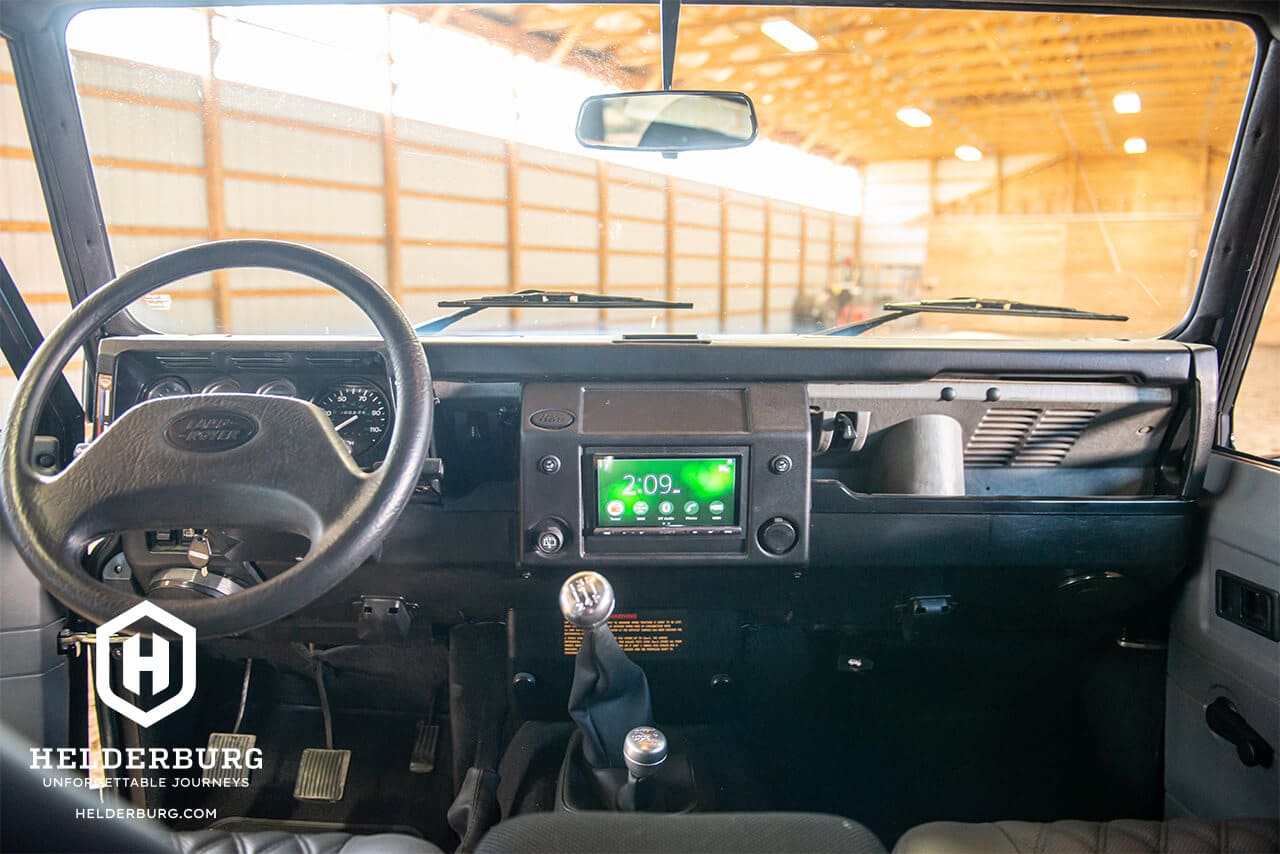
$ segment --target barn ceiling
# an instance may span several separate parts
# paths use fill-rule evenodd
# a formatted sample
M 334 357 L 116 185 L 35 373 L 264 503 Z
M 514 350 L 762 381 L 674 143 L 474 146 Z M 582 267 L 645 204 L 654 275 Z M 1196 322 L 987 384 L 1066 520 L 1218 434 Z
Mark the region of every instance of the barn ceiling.
M 975 146 L 988 156 L 1033 153 L 1120 153 L 1127 138 L 1141 137 L 1150 145 L 1230 148 L 1255 56 L 1254 34 L 1240 24 L 1214 20 L 1029 13 L 814 7 L 685 6 L 682 10 L 674 86 L 681 88 L 741 89 L 756 100 L 763 135 L 845 163 L 953 156 L 957 146 Z M 659 88 L 658 8 L 653 6 L 532 5 L 404 7 L 418 18 L 478 34 L 545 61 L 575 67 L 623 88 Z M 792 51 L 764 34 L 762 24 L 782 18 L 816 39 L 814 50 Z M 909 128 L 895 116 L 904 106 L 923 110 L 933 121 L 929 127 Z M 1138 113 L 1117 113 L 1112 99 L 1120 92 L 1137 92 L 1142 104 Z

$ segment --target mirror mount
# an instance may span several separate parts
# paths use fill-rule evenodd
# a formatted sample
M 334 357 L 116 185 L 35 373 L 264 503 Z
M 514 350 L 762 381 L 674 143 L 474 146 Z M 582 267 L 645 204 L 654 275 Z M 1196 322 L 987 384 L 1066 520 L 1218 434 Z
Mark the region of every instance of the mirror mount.
M 670 91 L 672 87 L 674 67 L 678 33 L 678 24 L 681 4 L 679 0 L 659 0 L 660 6 L 660 26 L 662 77 L 662 91 Z

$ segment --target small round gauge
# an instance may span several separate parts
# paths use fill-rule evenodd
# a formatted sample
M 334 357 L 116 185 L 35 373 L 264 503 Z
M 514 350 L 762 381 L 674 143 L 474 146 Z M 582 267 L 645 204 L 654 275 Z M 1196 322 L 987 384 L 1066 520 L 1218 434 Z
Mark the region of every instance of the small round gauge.
M 211 381 L 202 388 L 202 393 L 207 394 L 221 394 L 238 393 L 242 390 L 239 382 L 232 378 L 228 377 L 222 377 Z
M 180 377 L 171 376 L 157 379 L 146 388 L 143 398 L 149 400 L 190 394 L 191 389 L 188 383 Z
M 390 425 L 390 406 L 385 394 L 371 383 L 355 380 L 342 383 L 322 393 L 314 402 L 328 415 L 339 435 L 354 456 L 359 457 L 372 449 L 385 439 Z
M 298 393 L 296 385 L 290 380 L 283 378 L 273 378 L 265 382 L 259 386 L 256 392 L 258 395 L 288 397 L 296 397 Z

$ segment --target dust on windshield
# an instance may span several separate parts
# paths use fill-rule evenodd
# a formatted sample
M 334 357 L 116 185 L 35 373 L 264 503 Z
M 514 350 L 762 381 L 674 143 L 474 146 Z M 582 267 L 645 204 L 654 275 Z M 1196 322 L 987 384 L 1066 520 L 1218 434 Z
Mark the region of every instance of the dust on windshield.
M 809 333 L 874 317 L 890 302 L 981 296 L 1125 316 L 1127 321 L 940 313 L 913 313 L 870 334 L 935 337 L 1151 337 L 1178 324 L 1194 296 L 1255 60 L 1256 36 L 1242 24 L 1217 20 L 1008 12 L 694 5 L 682 10 L 674 87 L 744 91 L 754 100 L 761 128 L 757 142 L 742 150 L 682 153 L 679 157 L 586 150 L 573 139 L 578 106 L 590 94 L 660 88 L 657 6 L 431 6 L 90 10 L 76 16 L 67 34 L 117 270 L 186 244 L 231 237 L 271 237 L 308 243 L 350 261 L 384 284 L 417 323 L 448 313 L 438 303 L 537 289 L 635 298 L 635 308 L 494 307 L 459 321 L 449 333 Z M 232 270 L 182 282 L 134 306 L 135 317 L 160 332 L 364 333 L 369 327 L 341 297 L 312 282 L 275 271 Z M 652 307 L 645 300 L 692 303 L 692 308 Z

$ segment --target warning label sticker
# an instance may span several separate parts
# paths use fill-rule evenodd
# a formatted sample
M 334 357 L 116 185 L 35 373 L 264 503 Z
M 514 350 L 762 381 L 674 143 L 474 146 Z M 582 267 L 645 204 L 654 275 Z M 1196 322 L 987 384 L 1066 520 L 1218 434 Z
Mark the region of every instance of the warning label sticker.
M 644 616 L 635 613 L 613 614 L 609 621 L 609 626 L 623 651 L 629 654 L 679 654 L 684 642 L 684 619 L 672 617 Z M 563 651 L 566 656 L 576 655 L 582 643 L 582 630 L 566 622 L 563 625 Z

